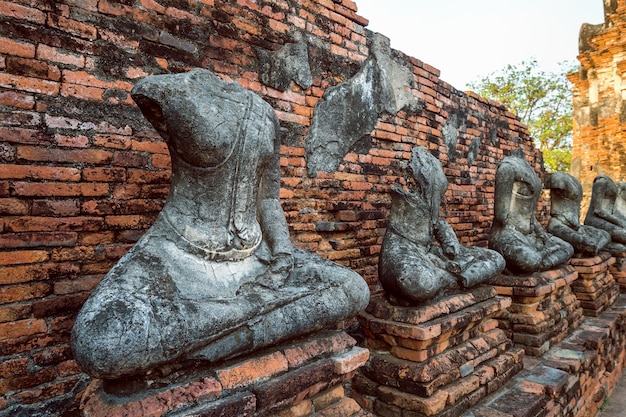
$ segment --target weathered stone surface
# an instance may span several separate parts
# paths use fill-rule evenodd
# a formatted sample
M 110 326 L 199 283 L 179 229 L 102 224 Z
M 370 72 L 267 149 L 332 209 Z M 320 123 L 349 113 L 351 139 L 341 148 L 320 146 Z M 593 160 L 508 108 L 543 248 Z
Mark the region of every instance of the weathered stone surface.
M 396 62 L 391 55 L 389 39 L 375 33 L 372 40 L 371 54 L 356 75 L 347 81 L 327 90 L 322 101 L 316 105 L 310 129 L 305 139 L 306 143 L 307 169 L 310 175 L 315 176 L 319 171 L 334 172 L 345 156 L 361 137 L 371 132 L 381 113 L 386 112 L 394 115 L 402 109 L 417 111 L 422 106 L 411 92 L 405 90 L 413 85 L 415 79 L 408 68 Z
M 172 186 L 167 202 L 155 223 L 128 253 L 105 277 L 82 308 L 73 330 L 72 345 L 77 362 L 91 376 L 109 379 L 144 374 L 156 368 L 190 359 L 212 362 L 220 358 L 231 357 L 330 326 L 363 310 L 368 302 L 369 290 L 361 277 L 350 270 L 296 248 L 291 243 L 286 221 L 279 202 L 279 139 L 277 118 L 273 109 L 258 96 L 233 83 L 226 83 L 205 69 L 182 74 L 152 76 L 141 81 L 133 88 L 132 95 L 144 114 L 168 143 L 172 157 Z
M 533 169 L 522 157 L 515 154 L 504 158 L 496 172 L 496 185 L 495 194 L 494 217 L 489 243 L 489 247 L 496 250 L 502 254 L 506 260 L 507 269 L 513 273 L 529 273 L 548 270 L 567 262 L 573 254 L 574 250 L 570 244 L 557 237 L 545 232 L 535 216 L 535 211 L 542 187 L 541 182 Z
M 302 88 L 308 88 L 314 83 L 309 64 L 308 47 L 306 43 L 302 42 L 296 43 L 287 43 L 282 48 L 277 51 L 266 51 L 257 47 L 257 54 L 259 58 L 259 76 L 261 81 L 265 84 L 281 91 L 286 91 L 292 80 L 298 84 Z
M 412 178 L 411 193 L 398 186 L 392 189 L 392 204 L 389 222 L 383 241 L 379 261 L 379 279 L 385 290 L 400 303 L 407 305 L 419 305 L 428 301 L 440 299 L 446 294 L 481 284 L 502 271 L 505 265 L 504 260 L 497 252 L 485 248 L 461 246 L 451 226 L 443 219 L 439 219 L 439 208 L 448 184 L 440 162 L 422 147 L 414 147 L 412 153 L 412 158 L 409 168 Z
M 566 173 L 558 172 L 550 175 L 549 184 L 551 199 L 551 218 L 546 228 L 549 232 L 571 244 L 574 248 L 576 254 L 590 254 L 597 255 L 611 240 L 611 236 L 607 231 L 586 225 L 581 225 L 579 221 L 580 215 L 580 205 L 582 198 L 582 186 L 576 178 Z

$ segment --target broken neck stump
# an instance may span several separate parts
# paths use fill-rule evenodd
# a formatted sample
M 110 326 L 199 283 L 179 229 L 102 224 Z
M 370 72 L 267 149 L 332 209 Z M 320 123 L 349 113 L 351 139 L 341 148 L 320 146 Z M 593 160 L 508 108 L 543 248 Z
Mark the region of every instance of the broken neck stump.
M 461 294 L 452 295 L 430 304 L 417 307 L 402 307 L 391 304 L 382 292 L 373 296 L 366 312 L 358 317 L 364 330 L 371 357 L 367 364 L 358 371 L 353 381 L 353 397 L 366 409 L 378 415 L 405 415 L 458 416 L 504 384 L 522 368 L 523 349 L 513 347 L 511 342 L 494 317 L 510 305 L 510 298 L 498 296 L 491 286 L 479 286 Z

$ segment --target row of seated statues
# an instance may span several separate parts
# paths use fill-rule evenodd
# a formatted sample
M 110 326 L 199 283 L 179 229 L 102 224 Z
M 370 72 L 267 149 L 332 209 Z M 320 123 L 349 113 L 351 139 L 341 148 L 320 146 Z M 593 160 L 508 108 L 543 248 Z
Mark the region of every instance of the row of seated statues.
M 82 370 L 95 377 L 113 381 L 123 378 L 143 378 L 160 370 L 202 361 L 208 363 L 231 358 L 336 325 L 366 309 L 370 289 L 356 272 L 294 247 L 280 203 L 279 124 L 271 105 L 235 83 L 227 83 L 207 70 L 197 69 L 187 73 L 151 76 L 137 83 L 131 94 L 143 114 L 167 142 L 172 162 L 172 181 L 168 198 L 155 223 L 99 284 L 80 311 L 72 332 L 72 350 Z M 549 269 L 568 261 L 574 253 L 596 253 L 606 247 L 615 254 L 626 249 L 626 221 L 624 183 L 618 187 L 607 177 L 599 176 L 594 183 L 592 205 L 583 226 L 578 222 L 581 193 L 580 183 L 563 173 L 551 175 L 552 217 L 545 232 L 534 215 L 542 185 L 538 177 L 521 156 L 509 156 L 502 161 L 496 175 L 494 217 L 489 248 L 461 246 L 451 226 L 438 215 L 448 184 L 441 163 L 422 147 L 415 147 L 408 167 L 409 191 L 399 186 L 392 188 L 391 212 L 380 255 L 378 278 L 394 303 L 416 306 L 485 282 L 498 273 L 528 273 Z

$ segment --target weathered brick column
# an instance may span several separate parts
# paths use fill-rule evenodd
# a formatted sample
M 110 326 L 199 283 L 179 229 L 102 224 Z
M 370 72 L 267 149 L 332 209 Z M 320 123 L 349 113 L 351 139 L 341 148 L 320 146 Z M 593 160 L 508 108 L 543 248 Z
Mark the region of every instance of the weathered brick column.
M 619 287 L 621 293 L 626 293 L 626 253 L 622 253 L 615 256 L 615 262 L 611 265 L 609 270 Z
M 493 317 L 510 305 L 510 298 L 498 296 L 491 286 L 483 286 L 461 294 L 450 296 L 425 307 L 401 307 L 390 304 L 382 293 L 373 296 L 366 312 L 361 314 L 359 319 L 367 336 L 367 345 L 371 351 L 370 359 L 353 380 L 353 396 L 365 408 L 381 416 L 458 416 L 504 384 L 522 368 L 523 349 L 514 347 Z
M 620 292 L 619 287 L 610 271 L 610 267 L 615 264 L 615 258 L 611 256 L 608 252 L 602 252 L 598 256 L 587 258 L 572 258 L 569 263 L 578 273 L 578 277 L 571 285 L 572 291 L 580 302 L 584 315 L 596 317 L 615 302 Z
M 512 303 L 507 312 L 501 314 L 498 318 L 500 325 L 507 333 L 515 345 L 524 347 L 526 354 L 533 356 L 541 356 L 552 346 L 560 341 L 581 323 L 583 314 L 580 303 L 572 292 L 571 284 L 577 277 L 577 273 L 572 266 L 566 265 L 557 269 L 541 272 L 537 272 L 526 276 L 498 275 L 490 281 L 499 295 L 503 295 L 512 297 Z

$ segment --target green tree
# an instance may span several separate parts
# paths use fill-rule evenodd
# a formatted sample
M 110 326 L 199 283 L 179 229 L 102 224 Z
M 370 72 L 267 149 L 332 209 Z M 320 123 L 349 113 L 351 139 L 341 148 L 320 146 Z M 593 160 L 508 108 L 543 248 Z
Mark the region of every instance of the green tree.
M 571 163 L 572 105 L 571 88 L 565 75 L 574 68 L 573 63 L 560 63 L 561 72 L 555 73 L 541 70 L 536 59 L 532 59 L 515 65 L 509 64 L 504 68 L 468 84 L 469 88 L 484 97 L 504 104 L 526 124 L 537 147 L 543 152 L 544 164 L 548 172 L 568 171 Z

